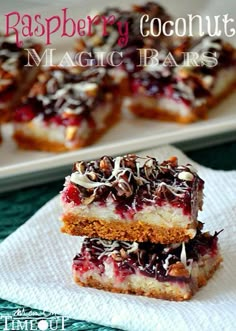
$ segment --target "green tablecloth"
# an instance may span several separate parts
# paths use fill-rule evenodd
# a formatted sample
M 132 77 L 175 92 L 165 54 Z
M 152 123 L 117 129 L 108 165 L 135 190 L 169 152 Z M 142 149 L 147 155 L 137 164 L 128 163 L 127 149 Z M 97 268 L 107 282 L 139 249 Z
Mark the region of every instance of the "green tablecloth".
M 0 195 L 0 214 L 1 218 L 0 237 L 0 242 L 9 235 L 32 216 L 36 211 L 61 190 L 64 180 L 62 177 L 61 181 L 57 181 L 48 185 L 46 184 L 39 186 L 20 190 Z M 215 169 L 230 170 L 236 170 L 236 142 L 235 142 L 213 147 L 187 153 L 190 158 L 201 164 Z M 115 329 L 105 327 L 85 322 L 68 319 L 65 323 L 65 330 L 97 330 L 102 331 Z M 19 308 L 24 308 L 22 306 L 0 299 L 0 316 L 5 316 L 13 313 Z M 0 320 L 0 330 L 4 330 L 4 320 Z M 34 310 L 33 310 L 37 316 L 42 312 Z M 31 310 L 30 308 L 24 307 L 26 312 Z M 59 324 L 57 330 L 61 329 Z

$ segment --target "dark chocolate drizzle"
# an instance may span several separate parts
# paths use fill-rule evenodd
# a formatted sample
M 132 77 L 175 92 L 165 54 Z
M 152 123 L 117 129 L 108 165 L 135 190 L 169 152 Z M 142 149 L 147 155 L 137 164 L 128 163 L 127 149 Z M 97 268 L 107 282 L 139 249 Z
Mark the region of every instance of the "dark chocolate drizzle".
M 19 82 L 22 79 L 21 74 L 22 74 L 24 79 L 24 73 L 32 69 L 29 67 L 25 67 L 29 61 L 32 66 L 33 64 L 28 57 L 28 52 L 23 48 L 33 48 L 39 53 L 41 50 L 41 45 L 33 43 L 30 39 L 25 43 L 24 47 L 19 47 L 15 42 L 9 41 L 9 39 L 3 36 L 0 36 L 0 97 L 2 98 L 8 92 L 12 92 L 16 89 Z
M 55 67 L 48 71 L 42 73 L 38 78 L 29 94 L 29 96 L 20 107 L 16 110 L 15 119 L 17 121 L 26 121 L 40 115 L 45 122 L 52 122 L 62 125 L 78 125 L 82 119 L 91 119 L 90 115 L 96 108 L 99 104 L 105 102 L 107 93 L 112 93 L 116 95 L 116 90 L 114 84 L 104 68 L 98 68 L 87 70 L 81 73 L 73 72 L 70 70 L 57 68 Z M 92 85 L 92 91 L 86 90 L 84 88 Z M 27 118 L 23 116 L 28 112 L 32 115 Z
M 159 18 L 162 23 L 172 18 L 161 6 L 154 2 L 148 2 L 142 6 L 137 5 L 133 6 L 132 10 L 123 10 L 117 7 L 108 7 L 98 15 L 108 17 L 114 14 L 115 20 L 114 24 L 107 27 L 107 35 L 105 36 L 101 34 L 102 29 L 99 24 L 94 27 L 95 43 L 91 37 L 84 37 L 83 40 L 88 51 L 92 52 L 95 65 L 99 64 L 96 57 L 96 52 L 101 52 L 105 50 L 107 52 L 115 51 L 119 52 L 122 51 L 123 57 L 123 62 L 121 66 L 128 74 L 138 71 L 142 68 L 136 65 L 138 65 L 140 61 L 138 49 L 146 48 L 151 48 L 160 49 L 163 44 L 163 39 L 166 40 L 162 31 L 159 38 L 153 36 L 147 37 L 143 37 L 140 32 L 140 19 L 143 14 L 148 14 L 151 19 L 155 17 Z M 128 30 L 129 32 L 127 44 L 123 47 L 118 44 L 119 35 L 118 33 L 117 22 L 125 23 L 127 22 L 129 27 Z M 149 24 L 145 21 L 144 24 L 143 31 L 149 29 Z M 107 67 L 111 66 L 107 63 L 106 63 Z
M 180 45 L 172 49 L 173 54 L 175 54 L 178 48 L 191 52 L 198 52 L 199 57 L 203 54 L 210 56 L 214 56 L 217 61 L 217 65 L 213 66 L 210 66 L 205 63 L 201 63 L 197 66 L 185 67 L 184 63 L 180 63 L 176 61 L 180 66 L 176 68 L 172 67 L 167 67 L 163 65 L 161 59 L 159 69 L 150 71 L 144 70 L 137 72 L 132 75 L 130 83 L 132 92 L 135 94 L 143 94 L 147 96 L 163 97 L 163 96 L 177 101 L 179 100 L 188 105 L 193 106 L 198 99 L 203 99 L 211 96 L 211 89 L 214 85 L 215 79 L 219 71 L 226 68 L 234 68 L 236 65 L 236 50 L 228 43 L 218 38 L 210 38 L 209 36 L 205 36 L 199 39 L 193 39 L 190 43 L 188 40 L 184 41 L 182 46 Z M 203 79 L 207 77 L 212 78 L 210 84 L 207 84 L 205 80 Z
M 122 277 L 126 275 L 133 274 L 138 270 L 142 274 L 146 276 L 158 279 L 160 281 L 180 281 L 189 282 L 191 273 L 191 264 L 194 262 L 198 262 L 200 257 L 207 254 L 214 256 L 218 251 L 218 247 L 217 245 L 219 232 L 212 235 L 208 233 L 202 233 L 199 229 L 196 237 L 185 244 L 185 251 L 186 255 L 183 262 L 182 250 L 184 249 L 181 243 L 169 245 L 153 244 L 148 242 L 142 243 L 135 243 L 120 241 L 113 241 L 103 240 L 99 238 L 85 238 L 82 247 L 80 254 L 76 255 L 73 261 L 73 268 L 82 272 L 87 260 L 100 269 L 101 275 L 104 271 L 104 261 L 109 260 L 114 263 L 117 270 L 117 275 Z M 190 271 L 188 276 L 179 275 L 175 276 L 168 275 L 172 265 L 178 262 L 184 263 L 186 269 Z
M 162 205 L 170 202 L 173 206 L 182 208 L 185 214 L 191 214 L 195 218 L 199 207 L 201 208 L 201 193 L 203 189 L 204 182 L 196 173 L 190 165 L 180 166 L 175 158 L 160 163 L 153 157 L 140 158 L 132 154 L 121 157 L 113 158 L 106 155 L 98 160 L 88 162 L 82 161 L 75 163 L 70 181 L 66 185 L 64 193 L 69 203 L 71 186 L 75 188 L 75 193 L 79 198 L 82 203 L 88 204 L 97 201 L 102 205 L 106 204 L 107 199 L 112 199 L 116 206 L 116 211 L 124 217 L 125 214 L 131 218 L 135 212 L 141 210 L 144 206 L 155 205 Z

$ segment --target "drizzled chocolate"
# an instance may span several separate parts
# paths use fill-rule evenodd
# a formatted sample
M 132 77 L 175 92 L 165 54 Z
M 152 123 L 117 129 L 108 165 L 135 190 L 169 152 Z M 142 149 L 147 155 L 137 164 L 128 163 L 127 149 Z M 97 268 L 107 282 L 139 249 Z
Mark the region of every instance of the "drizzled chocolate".
M 173 43 L 168 48 L 164 48 L 159 51 L 158 56 L 158 62 L 154 62 L 154 64 L 148 63 L 149 64 L 143 68 L 145 69 L 135 73 L 131 76 L 131 87 L 134 93 L 139 91 L 139 89 L 144 92 L 148 95 L 153 95 L 160 94 L 164 93 L 166 87 L 177 82 L 174 76 L 175 67 L 174 63 L 180 63 L 183 58 L 183 53 L 188 50 L 190 46 L 194 42 L 188 37 L 182 37 L 173 39 Z M 173 57 L 167 57 L 171 55 Z M 173 63 L 171 62 L 176 61 Z
M 198 176 L 194 168 L 190 165 L 183 166 L 178 164 L 177 158 L 174 157 L 166 161 L 159 163 L 155 158 L 151 157 L 142 158 L 135 155 L 130 154 L 123 157 L 118 157 L 114 158 L 105 156 L 98 160 L 87 162 L 82 161 L 74 164 L 73 172 L 70 178 L 66 182 L 63 194 L 63 198 L 67 202 L 73 201 L 76 204 L 88 204 L 95 202 L 105 206 L 110 200 L 115 204 L 117 213 L 128 216 L 132 218 L 135 212 L 139 211 L 148 206 L 161 206 L 166 204 L 170 204 L 175 207 L 183 209 L 184 214 L 191 215 L 195 218 L 198 210 L 201 206 L 202 202 L 202 193 L 204 182 Z
M 21 77 L 20 76 L 25 70 L 30 69 L 25 67 L 28 62 L 28 58 L 27 51 L 22 47 L 17 46 L 17 44 L 2 36 L 0 36 L 0 93 L 6 93 L 4 92 L 14 91 Z M 32 48 L 36 49 L 36 51 L 40 51 L 42 47 L 38 44 L 34 44 L 29 40 L 25 46 L 25 47 Z
M 45 122 L 53 123 L 61 125 L 79 125 L 82 120 L 86 119 L 91 122 L 91 126 L 93 126 L 93 120 L 90 115 L 96 108 L 100 104 L 105 103 L 108 99 L 112 97 L 111 93 L 115 93 L 115 87 L 104 68 L 91 69 L 80 73 L 71 70 L 56 68 L 56 67 L 41 73 L 38 77 L 30 92 L 28 97 L 24 102 L 17 110 L 15 116 L 15 120 L 18 122 L 23 122 L 31 120 L 35 117 L 40 115 Z
M 76 255 L 73 262 L 73 268 L 78 272 L 82 273 L 95 268 L 99 270 L 100 274 L 105 273 L 105 263 L 113 263 L 115 272 L 115 276 L 122 280 L 128 275 L 135 274 L 137 271 L 146 276 L 158 279 L 160 281 L 190 281 L 191 268 L 194 262 L 198 262 L 201 257 L 207 255 L 214 257 L 218 251 L 217 241 L 218 243 L 217 232 L 213 236 L 208 233 L 202 233 L 199 229 L 195 238 L 184 244 L 173 244 L 169 245 L 153 244 L 149 242 L 142 243 L 119 241 L 110 241 L 97 238 L 85 238 L 80 254 Z
M 110 17 L 115 16 L 115 23 L 107 27 L 107 34 L 103 36 L 103 30 L 100 24 L 94 27 L 94 35 L 89 37 L 84 37 L 83 39 L 79 40 L 76 47 L 79 52 L 85 48 L 92 53 L 96 64 L 96 53 L 103 52 L 107 53 L 113 51 L 122 52 L 122 57 L 123 61 L 121 67 L 128 73 L 132 73 L 141 69 L 137 66 L 140 62 L 139 53 L 137 49 L 146 48 L 151 48 L 160 49 L 164 36 L 161 32 L 159 39 L 152 36 L 148 37 L 143 37 L 140 32 L 140 17 L 144 14 L 149 15 L 150 19 L 156 17 L 160 19 L 162 23 L 171 19 L 171 18 L 161 6 L 153 2 L 148 2 L 142 6 L 137 5 L 133 6 L 132 10 L 125 10 L 115 7 L 106 8 L 104 11 L 99 13 L 99 16 Z M 116 22 L 120 22 L 121 27 L 124 23 L 128 23 L 128 40 L 124 48 L 118 43 L 119 35 Z M 144 33 L 149 27 L 148 23 L 144 23 L 144 28 L 143 26 Z M 108 62 L 107 65 L 109 67 Z M 155 32 L 155 25 L 154 30 Z
M 191 52 L 197 52 L 199 55 L 199 59 L 201 59 L 202 54 L 209 55 L 210 53 L 214 55 L 217 60 L 217 65 L 213 66 L 209 66 L 205 65 L 191 67 L 190 70 L 194 72 L 194 73 L 198 73 L 202 75 L 208 75 L 215 76 L 220 69 L 231 67 L 236 65 L 236 49 L 230 44 L 223 40 L 219 38 L 213 38 L 207 35 L 202 38 L 198 40 L 198 41 L 193 47 L 188 50 Z
M 115 23 L 107 27 L 107 35 L 102 35 L 102 30 L 99 24 L 95 27 L 94 34 L 94 38 L 86 37 L 83 39 L 87 46 L 93 49 L 98 47 L 101 50 L 111 51 L 112 50 L 123 50 L 131 46 L 140 47 L 145 46 L 148 42 L 148 47 L 152 47 L 154 42 L 156 38 L 152 37 L 152 41 L 150 41 L 150 38 L 145 38 L 141 35 L 139 27 L 140 23 L 140 18 L 143 14 L 147 14 L 151 18 L 155 17 L 160 19 L 163 23 L 168 20 L 170 20 L 170 16 L 166 12 L 163 7 L 153 2 L 147 2 L 144 6 L 134 5 L 132 10 L 123 10 L 117 7 L 107 7 L 104 11 L 99 13 L 99 16 L 104 16 L 106 17 L 115 16 Z M 119 38 L 116 22 L 120 22 L 122 27 L 122 22 L 128 22 L 129 29 L 129 37 L 128 42 L 125 47 L 119 46 L 118 41 L 118 36 Z M 144 23 L 144 31 L 149 28 L 148 23 Z
M 176 101 L 180 101 L 189 106 L 195 105 L 197 99 L 200 99 L 208 97 L 211 95 L 209 89 L 205 87 L 200 77 L 188 75 L 183 74 L 183 76 L 174 74 L 173 72 L 164 67 L 162 71 L 143 71 L 134 75 L 131 81 L 131 89 L 134 94 L 144 94 L 145 96 L 156 97 L 165 97 Z
M 131 89 L 134 94 L 138 94 L 155 97 L 165 97 L 173 100 L 180 101 L 189 106 L 198 106 L 201 101 L 212 95 L 211 88 L 214 86 L 215 78 L 219 70 L 236 66 L 236 50 L 229 44 L 220 39 L 216 39 L 206 36 L 202 38 L 190 41 L 189 39 L 183 40 L 182 44 L 174 46 L 170 51 L 178 64 L 180 65 L 177 67 L 170 67 L 163 63 L 165 57 L 160 57 L 158 66 L 149 68 L 148 66 L 142 71 L 134 73 L 131 78 Z M 190 52 L 198 52 L 198 59 L 196 65 L 186 67 L 184 62 L 180 63 L 181 55 L 181 51 Z M 202 56 L 211 56 L 208 54 L 214 54 L 214 56 L 217 61 L 217 65 L 211 66 L 201 63 L 202 59 Z

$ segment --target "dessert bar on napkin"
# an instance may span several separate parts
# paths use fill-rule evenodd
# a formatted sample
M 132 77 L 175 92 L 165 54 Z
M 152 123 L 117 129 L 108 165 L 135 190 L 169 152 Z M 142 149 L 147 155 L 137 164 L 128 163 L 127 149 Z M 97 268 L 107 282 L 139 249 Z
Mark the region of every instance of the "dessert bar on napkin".
M 4 299 L 28 306 L 73 318 L 131 331 L 152 331 L 158 328 L 162 330 L 181 330 L 198 329 L 201 324 L 205 330 L 211 331 L 232 330 L 235 324 L 236 294 L 234 275 L 236 271 L 234 262 L 236 254 L 236 248 L 234 240 L 236 233 L 235 219 L 236 171 L 227 172 L 210 170 L 195 163 L 174 147 L 166 146 L 160 148 L 137 153 L 142 156 L 152 155 L 162 161 L 172 155 L 177 155 L 180 164 L 191 163 L 198 171 L 199 176 L 205 180 L 204 197 L 204 208 L 199 217 L 205 224 L 206 229 L 213 233 L 215 229 L 225 229 L 220 235 L 221 252 L 224 259 L 224 264 L 210 280 L 204 290 L 199 290 L 190 301 L 181 303 L 124 294 L 117 294 L 79 286 L 73 284 L 71 270 L 71 262 L 75 253 L 80 251 L 83 239 L 76 236 L 62 235 L 59 230 L 58 218 L 61 212 L 60 202 L 58 196 L 41 209 L 26 223 L 1 243 L 0 274 L 0 296 Z M 219 195 L 219 190 L 226 193 Z
M 136 294 L 177 301 L 189 299 L 200 287 L 204 285 L 218 267 L 222 259 L 219 250 L 217 232 L 214 236 L 201 231 L 202 223 L 198 221 L 198 211 L 202 209 L 204 181 L 197 175 L 197 170 L 189 164 L 185 165 L 179 164 L 176 156 L 162 162 L 153 157 L 139 157 L 133 154 L 113 158 L 108 156 L 89 162 L 81 161 L 74 164 L 72 175 L 66 178 L 65 187 L 61 195 L 63 210 L 62 220 L 63 224 L 62 231 L 68 234 L 88 236 L 84 241 L 81 252 L 76 255 L 73 262 L 73 271 L 74 279 L 78 284 L 116 292 Z

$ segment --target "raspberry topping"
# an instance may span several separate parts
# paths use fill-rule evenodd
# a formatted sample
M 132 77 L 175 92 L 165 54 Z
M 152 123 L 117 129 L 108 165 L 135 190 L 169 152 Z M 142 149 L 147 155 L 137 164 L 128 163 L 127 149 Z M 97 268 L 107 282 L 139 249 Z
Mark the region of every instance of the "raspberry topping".
M 155 278 L 161 281 L 182 281 L 186 282 L 190 281 L 190 275 L 193 262 L 198 262 L 200 258 L 207 255 L 213 257 L 218 253 L 218 247 L 217 245 L 219 232 L 212 235 L 208 233 L 202 233 L 199 229 L 196 237 L 187 243 L 183 244 L 180 243 L 168 245 L 154 244 L 148 242 L 144 243 L 129 242 L 123 241 L 111 241 L 98 238 L 85 238 L 82 246 L 81 253 L 76 255 L 73 262 L 73 268 L 81 273 L 95 269 L 102 275 L 105 271 L 105 264 L 109 264 L 113 266 L 116 278 L 120 281 L 124 280 L 126 276 L 137 272 L 149 277 Z
M 203 189 L 204 181 L 200 179 L 191 165 L 183 166 L 179 165 L 175 157 L 161 163 L 154 158 L 150 157 L 142 158 L 132 154 L 121 157 L 114 158 L 105 156 L 98 160 L 89 162 L 81 161 L 74 164 L 74 168 L 68 183 L 71 183 L 77 187 L 81 198 L 81 202 L 88 205 L 91 203 L 96 202 L 103 206 L 112 201 L 115 206 L 116 212 L 124 218 L 132 219 L 135 213 L 148 206 L 162 206 L 166 204 L 170 204 L 176 207 L 182 208 L 184 214 L 196 218 L 197 212 L 202 203 L 201 193 Z
M 81 73 L 73 72 L 67 69 L 54 68 L 44 72 L 39 75 L 29 94 L 29 96 L 19 108 L 18 115 L 14 120 L 28 122 L 33 118 L 38 116 L 47 124 L 53 123 L 57 125 L 70 126 L 79 126 L 84 119 L 90 128 L 95 126 L 95 113 L 97 108 L 107 101 L 113 92 L 115 98 L 117 91 L 117 86 L 114 84 L 104 68 L 91 69 Z M 29 109 L 32 109 L 33 116 L 26 116 L 25 113 L 29 113 Z

